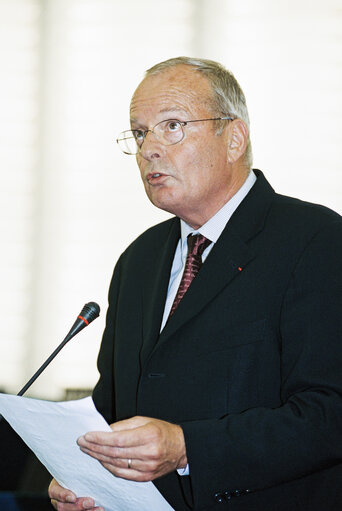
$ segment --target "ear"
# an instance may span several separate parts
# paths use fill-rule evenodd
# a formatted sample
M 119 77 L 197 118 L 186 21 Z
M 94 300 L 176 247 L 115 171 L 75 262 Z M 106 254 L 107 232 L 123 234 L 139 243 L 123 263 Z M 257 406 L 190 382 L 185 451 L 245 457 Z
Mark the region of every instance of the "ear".
M 245 152 L 247 147 L 248 139 L 248 129 L 245 123 L 240 119 L 235 119 L 230 123 L 229 128 L 228 139 L 227 156 L 228 162 L 232 164 L 239 160 L 239 159 Z

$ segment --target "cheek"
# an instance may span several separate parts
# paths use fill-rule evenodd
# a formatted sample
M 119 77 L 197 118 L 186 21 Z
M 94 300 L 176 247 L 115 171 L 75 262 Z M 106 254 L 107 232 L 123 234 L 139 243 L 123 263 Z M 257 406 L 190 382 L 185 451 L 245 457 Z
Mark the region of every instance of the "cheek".
M 204 188 L 210 180 L 210 177 L 213 171 L 212 167 L 213 167 L 212 161 L 208 158 L 204 157 L 207 156 L 202 154 L 192 152 L 188 159 L 184 162 L 182 173 L 185 182 L 186 182 L 193 186 Z
M 143 179 L 145 169 L 146 165 L 142 159 L 140 156 L 140 159 L 137 155 L 136 160 L 137 166 L 138 166 L 141 178 Z
M 196 147 L 190 147 L 189 143 L 189 150 L 185 150 L 185 147 L 180 154 L 174 155 L 170 160 L 171 164 L 176 171 L 179 178 L 181 182 L 188 183 L 196 183 L 202 173 L 202 171 L 205 166 L 202 155 L 200 155 L 200 149 L 196 150 Z

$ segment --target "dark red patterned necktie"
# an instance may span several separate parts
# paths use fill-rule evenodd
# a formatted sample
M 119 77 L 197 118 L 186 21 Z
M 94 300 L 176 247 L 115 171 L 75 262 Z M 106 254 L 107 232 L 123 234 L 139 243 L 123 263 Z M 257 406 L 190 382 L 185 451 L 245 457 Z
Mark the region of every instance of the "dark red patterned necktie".
M 188 289 L 192 281 L 196 276 L 202 265 L 202 255 L 204 251 L 212 242 L 201 234 L 191 235 L 191 234 L 187 236 L 188 252 L 182 277 L 179 287 L 170 311 L 169 318 L 171 317 Z

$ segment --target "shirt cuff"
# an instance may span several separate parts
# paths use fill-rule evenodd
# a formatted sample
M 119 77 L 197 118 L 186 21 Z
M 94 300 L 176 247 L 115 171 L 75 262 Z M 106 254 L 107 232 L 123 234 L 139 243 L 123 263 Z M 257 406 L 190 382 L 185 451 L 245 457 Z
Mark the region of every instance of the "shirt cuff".
M 186 476 L 189 475 L 189 464 L 187 464 L 186 467 L 178 469 L 177 468 L 178 475 L 182 476 Z

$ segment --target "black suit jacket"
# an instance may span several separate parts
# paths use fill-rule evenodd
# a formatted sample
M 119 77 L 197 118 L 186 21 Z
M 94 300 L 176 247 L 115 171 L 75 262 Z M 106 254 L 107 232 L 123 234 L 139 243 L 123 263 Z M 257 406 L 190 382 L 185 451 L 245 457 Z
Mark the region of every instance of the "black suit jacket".
M 342 218 L 326 208 L 276 194 L 260 171 L 256 171 L 258 180 L 233 215 L 171 319 L 159 334 L 173 256 L 180 235 L 179 220 L 174 218 L 149 229 L 130 245 L 118 261 L 110 288 L 107 321 L 98 362 L 101 377 L 94 391 L 94 404 L 109 422 L 137 415 L 150 416 L 181 424 L 185 437 L 191 476 L 179 477 L 176 472 L 154 482 L 176 511 L 229 509 L 238 511 L 249 510 L 305 511 L 342 509 Z

